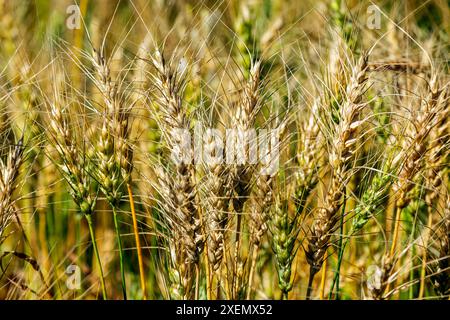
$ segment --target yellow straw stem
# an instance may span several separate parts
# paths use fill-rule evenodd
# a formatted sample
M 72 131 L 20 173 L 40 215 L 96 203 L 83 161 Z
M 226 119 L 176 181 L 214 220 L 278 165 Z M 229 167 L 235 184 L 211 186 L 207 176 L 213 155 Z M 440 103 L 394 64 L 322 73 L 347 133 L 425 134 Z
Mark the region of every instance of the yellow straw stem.
M 390 257 L 392 258 L 394 255 L 396 247 L 396 244 L 398 239 L 399 231 L 401 216 L 401 208 L 397 207 L 396 213 L 395 216 L 395 224 L 393 233 L 393 237 L 390 252 Z
M 424 245 L 422 261 L 421 273 L 420 280 L 419 299 L 422 299 L 424 294 L 425 284 L 426 273 L 427 255 L 427 247 L 429 239 L 429 233 L 431 229 L 432 223 L 432 217 L 431 210 L 428 210 L 427 233 L 424 240 Z
M 143 299 L 145 300 L 147 299 L 146 286 L 145 276 L 143 263 L 142 252 L 139 235 L 136 215 L 134 203 L 133 196 L 130 184 L 128 182 L 127 186 L 130 203 L 130 205 L 132 216 L 133 224 L 133 228 L 137 250 L 138 257 L 138 261 L 140 276 L 141 287 L 143 294 Z
M 397 207 L 395 215 L 395 222 L 392 242 L 390 250 L 390 254 L 389 256 L 391 260 L 394 256 L 396 248 L 396 244 L 398 240 L 401 217 L 402 208 L 398 207 Z M 388 283 L 386 288 L 384 292 L 389 292 L 390 288 L 390 283 Z M 394 271 L 395 267 L 395 263 L 392 267 L 392 271 Z
M 327 265 L 327 260 L 325 260 L 323 264 L 321 278 L 321 283 L 320 296 L 320 300 L 322 300 L 324 299 L 325 291 L 326 273 Z
M 246 299 L 249 300 L 250 300 L 252 289 L 253 280 L 256 267 L 256 264 L 259 247 L 258 245 L 254 245 L 252 252 L 251 264 L 249 274 L 248 287 Z

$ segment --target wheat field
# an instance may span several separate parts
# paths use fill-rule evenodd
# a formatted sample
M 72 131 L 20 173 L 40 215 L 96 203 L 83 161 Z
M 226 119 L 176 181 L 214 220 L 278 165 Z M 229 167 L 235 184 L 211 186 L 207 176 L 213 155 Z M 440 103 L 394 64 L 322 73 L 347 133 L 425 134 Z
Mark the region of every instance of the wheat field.
M 0 299 L 126 299 L 239 300 L 292 299 L 395 300 L 450 299 L 450 173 L 449 74 L 450 0 L 359 1 L 347 0 L 298 1 L 268 0 L 61 0 L 0 1 Z

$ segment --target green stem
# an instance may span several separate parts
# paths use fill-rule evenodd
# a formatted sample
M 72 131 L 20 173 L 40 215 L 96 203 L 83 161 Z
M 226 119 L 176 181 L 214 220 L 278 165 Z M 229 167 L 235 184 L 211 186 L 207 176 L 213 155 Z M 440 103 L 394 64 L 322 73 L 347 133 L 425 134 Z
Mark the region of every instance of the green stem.
M 97 262 L 99 266 L 100 272 L 101 278 L 100 276 L 103 299 L 106 300 L 108 299 L 107 296 L 105 283 L 104 278 L 103 270 L 98 250 L 94 232 L 91 214 L 86 214 L 85 217 L 87 221 L 89 228 L 90 235 L 93 246 L 94 252 Z
M 81 259 L 82 255 L 82 251 L 81 230 L 81 222 L 82 216 L 80 215 L 76 212 L 75 215 L 75 233 L 77 252 L 77 256 L 79 260 L 82 264 L 83 261 Z
M 123 295 L 124 300 L 127 300 L 126 285 L 124 267 L 124 261 L 122 244 L 120 232 L 118 223 L 117 214 L 115 206 L 112 205 L 113 215 L 114 219 L 114 223 L 117 240 L 119 249 L 119 255 L 120 265 L 121 279 Z

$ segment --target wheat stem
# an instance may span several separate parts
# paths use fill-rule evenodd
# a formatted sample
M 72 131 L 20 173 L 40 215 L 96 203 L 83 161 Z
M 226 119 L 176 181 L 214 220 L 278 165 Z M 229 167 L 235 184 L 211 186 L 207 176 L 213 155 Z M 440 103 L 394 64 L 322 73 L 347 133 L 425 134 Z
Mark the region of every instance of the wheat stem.
M 429 233 L 431 229 L 433 220 L 432 217 L 432 212 L 429 206 L 428 214 L 427 229 L 427 233 L 426 238 L 424 242 L 424 248 L 422 258 L 422 263 L 420 277 L 419 298 L 420 299 L 422 299 L 424 294 L 425 286 L 425 282 L 427 263 L 427 251 L 426 249 L 428 244 L 429 238 Z
M 306 295 L 306 300 L 311 300 L 312 288 L 312 286 L 315 274 L 318 271 L 312 270 L 313 268 L 314 267 L 310 266 L 309 276 Z
M 249 300 L 250 298 L 251 293 L 252 289 L 254 275 L 256 268 L 257 257 L 259 248 L 259 245 L 254 244 L 252 251 L 251 260 L 251 264 L 249 272 L 248 288 L 247 293 L 246 299 Z
M 398 207 L 397 206 L 394 221 L 394 228 L 392 241 L 390 249 L 390 257 L 393 257 L 395 253 L 397 241 L 398 241 L 399 232 L 401 217 L 401 215 L 402 209 Z
M 99 267 L 100 273 L 100 277 L 102 293 L 103 299 L 106 300 L 108 299 L 107 296 L 106 288 L 104 278 L 103 270 L 97 245 L 94 231 L 93 226 L 92 218 L 90 214 L 86 214 L 85 217 L 87 221 L 89 229 L 92 245 L 93 243 L 93 248 L 96 259 Z
M 121 281 L 122 291 L 124 300 L 127 300 L 126 284 L 124 266 L 124 260 L 122 244 L 121 235 L 118 222 L 117 211 L 115 206 L 112 206 L 113 214 L 114 226 L 116 234 L 117 241 L 119 252 L 119 259 L 120 267 Z
M 145 276 L 145 272 L 143 263 L 142 250 L 139 236 L 137 220 L 134 203 L 133 195 L 131 187 L 129 183 L 127 183 L 127 188 L 129 196 L 131 213 L 132 213 L 133 227 L 135 237 L 136 247 L 137 247 L 138 261 L 140 277 L 141 288 L 143 293 L 143 299 L 147 301 L 146 285 Z
M 325 294 L 325 285 L 326 281 L 327 267 L 327 261 L 324 261 L 322 268 L 321 280 L 320 289 L 320 300 L 324 300 Z
M 234 299 L 237 299 L 238 292 L 239 286 L 238 275 L 239 255 L 241 238 L 241 234 L 242 214 L 238 212 L 237 213 L 237 219 L 235 231 L 235 241 L 234 239 L 235 246 L 234 250 L 233 269 L 232 290 L 232 295 Z
M 347 195 L 344 195 L 340 224 L 340 232 L 338 248 L 339 248 L 338 259 L 338 263 L 336 268 L 335 275 L 330 291 L 329 295 L 329 299 L 331 299 L 334 287 L 335 283 L 336 285 L 336 295 L 335 299 L 339 301 L 339 294 L 340 274 L 340 270 L 344 252 L 345 246 L 343 242 L 344 222 L 344 217 L 347 199 Z

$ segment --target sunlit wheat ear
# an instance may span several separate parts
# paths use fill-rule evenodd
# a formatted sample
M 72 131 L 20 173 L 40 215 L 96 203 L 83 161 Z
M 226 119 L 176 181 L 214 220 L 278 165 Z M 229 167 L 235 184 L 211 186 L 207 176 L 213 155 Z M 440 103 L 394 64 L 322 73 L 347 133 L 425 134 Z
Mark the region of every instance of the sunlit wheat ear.
M 53 102 L 49 102 L 49 118 L 50 122 L 49 131 L 50 132 L 49 139 L 58 153 L 58 159 L 53 159 L 59 168 L 62 176 L 69 186 L 69 191 L 74 201 L 82 214 L 89 215 L 93 212 L 96 201 L 96 196 L 92 192 L 92 181 L 86 170 L 89 164 L 85 155 L 80 151 L 79 146 L 68 119 L 67 110 L 70 105 L 59 97 Z
M 232 123 L 233 129 L 237 129 L 243 132 L 254 128 L 256 117 L 261 107 L 261 94 L 261 62 L 257 61 L 252 66 L 250 70 L 250 75 L 242 93 L 242 96 L 232 117 Z M 235 196 L 233 200 L 233 205 L 235 212 L 239 213 L 242 212 L 244 205 L 248 198 L 250 191 L 252 177 L 253 167 L 247 163 L 243 164 L 236 164 L 232 170 L 232 174 L 235 182 Z M 245 159 L 250 159 L 249 154 L 248 146 L 257 142 L 254 141 L 249 141 L 245 151 Z
M 392 282 L 391 275 L 395 264 L 391 257 L 387 254 L 385 254 L 382 259 L 381 266 L 380 268 L 377 267 L 375 275 L 372 275 L 377 278 L 373 281 L 368 283 L 369 294 L 369 298 L 375 300 L 381 300 L 385 297 L 383 295 L 387 288 L 390 284 Z
M 129 125 L 131 112 L 134 102 L 129 100 L 127 94 L 122 88 L 121 79 L 114 81 L 111 77 L 110 70 L 106 58 L 99 52 L 95 50 L 91 59 L 98 77 L 95 82 L 103 98 L 104 104 L 104 109 L 99 113 L 102 117 L 101 122 L 101 133 L 96 148 L 99 165 L 98 170 L 93 171 L 98 181 L 103 192 L 112 206 L 116 206 L 121 199 L 126 183 L 128 183 L 131 177 L 133 151 L 129 139 Z
M 49 113 L 49 127 L 48 140 L 56 150 L 58 156 L 52 159 L 60 170 L 62 176 L 69 186 L 69 192 L 77 206 L 81 214 L 83 214 L 88 223 L 90 235 L 93 246 L 95 256 L 100 270 L 100 277 L 103 299 L 107 299 L 107 295 L 102 266 L 93 227 L 92 216 L 94 212 L 97 196 L 93 189 L 93 178 L 88 174 L 87 169 L 90 165 L 85 148 L 84 138 L 74 133 L 77 132 L 73 125 L 77 125 L 70 122 L 70 118 L 68 110 L 72 105 L 68 103 L 62 94 L 63 86 L 61 83 L 62 79 L 56 78 L 53 86 L 54 96 L 52 101 L 47 101 Z
M 266 223 L 268 218 L 267 212 L 271 205 L 273 201 L 273 183 L 274 179 L 275 179 L 273 175 L 265 175 L 258 174 L 255 184 L 254 189 L 254 199 L 250 213 L 250 243 L 255 246 L 259 246 L 261 242 L 262 237 L 267 229 Z
M 386 280 L 391 278 L 395 268 L 395 263 L 399 258 L 399 253 L 396 251 L 399 234 L 402 208 L 403 209 L 411 203 L 411 199 L 408 194 L 414 186 L 412 180 L 422 170 L 424 157 L 426 156 L 428 137 L 430 131 L 436 123 L 436 118 L 437 112 L 441 107 L 442 89 L 438 89 L 437 79 L 436 76 L 431 76 L 426 98 L 422 102 L 421 108 L 422 114 L 418 117 L 413 119 L 413 130 L 404 141 L 404 149 L 393 159 L 393 165 L 398 168 L 397 175 L 397 180 L 394 181 L 394 191 L 398 192 L 395 203 L 396 213 L 395 211 L 394 227 L 391 246 L 382 263 L 381 270 L 383 278 L 382 285 L 375 290 L 371 290 L 371 294 L 373 298 L 378 299 L 384 298 L 388 295 L 391 282 Z
M 91 59 L 97 75 L 98 79 L 94 81 L 103 97 L 104 105 L 104 109 L 101 113 L 102 117 L 102 124 L 100 137 L 96 146 L 96 156 L 98 159 L 98 168 L 93 169 L 92 172 L 98 182 L 100 187 L 112 209 L 119 251 L 120 264 L 123 296 L 127 300 L 127 295 L 124 265 L 124 259 L 120 229 L 117 216 L 117 210 L 124 192 L 131 182 L 132 160 L 133 152 L 129 142 L 129 123 L 131 111 L 134 104 L 128 97 L 126 92 L 122 87 L 121 79 L 114 81 L 111 78 L 110 69 L 107 61 L 102 52 L 94 50 Z
M 422 103 L 422 111 L 420 115 L 413 120 L 412 132 L 405 138 L 403 151 L 394 160 L 394 162 L 402 162 L 398 178 L 394 185 L 394 189 L 397 193 L 396 207 L 401 209 L 406 207 L 409 203 L 408 192 L 412 189 L 414 185 L 412 181 L 415 175 L 421 170 L 423 157 L 427 150 L 427 144 L 429 132 L 436 124 L 436 118 L 439 113 L 442 103 L 441 98 L 443 91 L 438 86 L 436 75 L 431 78 L 429 85 L 427 95 Z
M 229 173 L 230 167 L 222 163 L 210 163 L 208 166 L 208 175 L 205 189 L 206 197 L 206 220 L 208 260 L 214 271 L 218 271 L 223 258 L 224 252 L 225 230 L 227 229 L 230 216 L 228 211 L 229 209 L 229 201 L 233 190 L 231 177 Z M 205 144 L 204 149 L 209 152 L 216 149 L 215 141 L 211 140 Z
M 446 159 L 448 159 L 450 147 L 449 143 L 450 131 L 448 124 L 448 118 L 450 114 L 449 99 L 449 87 L 447 86 L 443 94 L 441 103 L 442 107 L 437 111 L 436 122 L 435 126 L 431 129 L 428 146 L 428 151 L 425 157 L 426 166 L 425 169 L 425 203 L 427 207 L 428 220 L 427 225 L 427 232 L 432 232 L 430 228 L 436 218 L 436 214 L 441 207 L 439 202 L 440 196 L 443 192 L 448 192 L 448 190 L 443 190 L 443 182 L 445 178 L 445 171 L 448 170 L 446 163 Z M 419 297 L 423 297 L 426 281 L 426 273 L 430 274 L 432 278 L 432 283 L 435 287 L 435 292 L 445 298 L 450 285 L 449 279 L 450 275 L 445 268 L 450 268 L 450 258 L 449 229 L 450 225 L 449 221 L 450 217 L 448 211 L 449 202 L 444 203 L 444 217 L 438 230 L 434 230 L 432 234 L 435 238 L 440 236 L 441 240 L 432 239 L 434 243 L 440 243 L 439 254 L 434 253 L 435 248 L 429 245 L 429 233 L 427 235 L 424 245 L 420 288 Z M 431 264 L 430 268 L 427 264 Z
M 6 229 L 11 222 L 15 211 L 14 207 L 15 201 L 13 194 L 17 186 L 17 181 L 21 165 L 23 160 L 24 150 L 23 139 L 21 138 L 12 146 L 1 146 L 0 152 L 2 153 L 0 159 L 0 246 L 8 235 L 4 234 Z M 6 155 L 3 154 L 6 148 Z
M 416 237 L 409 242 L 404 244 L 401 249 L 394 255 L 392 255 L 387 251 L 382 255 L 380 264 L 374 268 L 375 273 L 371 275 L 367 274 L 369 278 L 367 282 L 368 294 L 367 298 L 374 300 L 389 300 L 393 295 L 417 282 L 417 280 L 402 282 L 402 280 L 405 276 L 409 277 L 410 273 L 418 268 L 407 259 L 418 240 Z M 400 261 L 405 262 L 400 265 Z M 396 266 L 401 265 L 397 269 Z
M 237 130 L 246 143 L 244 147 L 238 143 L 237 148 L 243 148 L 244 163 L 239 162 L 232 165 L 231 172 L 233 183 L 234 192 L 232 200 L 233 209 L 236 214 L 233 266 L 233 275 L 231 289 L 234 298 L 237 298 L 242 292 L 242 285 L 241 281 L 243 276 L 243 262 L 240 256 L 243 213 L 244 206 L 248 199 L 251 191 L 252 182 L 254 178 L 254 165 L 250 163 L 250 147 L 257 145 L 257 140 L 256 142 L 249 132 L 255 129 L 255 121 L 262 105 L 261 61 L 257 61 L 251 65 L 249 76 L 245 83 L 239 100 L 232 115 L 231 122 L 232 128 Z
M 396 193 L 394 227 L 390 252 L 392 258 L 395 254 L 398 238 L 400 232 L 401 216 L 402 210 L 408 206 L 411 202 L 409 194 L 414 186 L 413 180 L 416 175 L 424 169 L 424 160 L 427 154 L 427 149 L 430 132 L 437 122 L 437 117 L 442 108 L 443 88 L 439 88 L 438 79 L 437 74 L 432 74 L 428 85 L 426 97 L 422 100 L 421 107 L 421 114 L 414 118 L 412 122 L 413 126 L 411 131 L 405 139 L 403 149 L 394 160 L 394 163 L 400 163 L 400 167 L 397 179 L 392 187 Z
M 340 116 L 340 120 L 334 136 L 333 147 L 330 156 L 330 164 L 332 168 L 332 173 L 331 182 L 322 208 L 319 208 L 314 222 L 306 251 L 307 260 L 310 266 L 310 277 L 307 296 L 309 297 L 311 285 L 314 275 L 321 269 L 325 254 L 330 244 L 330 239 L 339 219 L 338 213 L 346 187 L 346 182 L 348 178 L 351 162 L 354 157 L 356 142 L 358 138 L 356 134 L 357 130 L 363 122 L 359 117 L 366 104 L 361 101 L 365 91 L 367 80 L 366 69 L 367 71 L 367 56 L 363 55 L 357 65 L 353 67 L 352 76 L 346 90 L 346 98 L 339 110 Z
M 299 149 L 297 155 L 298 168 L 297 177 L 295 181 L 295 198 L 296 210 L 299 214 L 302 212 L 308 197 L 319 181 L 319 172 L 324 163 L 324 137 L 320 129 L 319 118 L 319 109 L 321 105 L 320 98 L 316 98 L 311 109 L 311 113 L 307 121 L 302 125 L 300 134 Z
M 160 194 L 165 196 L 162 202 L 165 218 L 170 228 L 170 248 L 172 260 L 179 276 L 179 282 L 181 286 L 180 297 L 184 299 L 190 299 L 194 297 L 193 280 L 198 267 L 200 254 L 203 250 L 204 238 L 200 216 L 196 200 L 197 188 L 195 182 L 195 173 L 192 158 L 186 161 L 172 158 L 167 172 L 160 167 L 158 177 L 160 184 Z M 159 50 L 154 55 L 152 61 L 156 71 L 154 79 L 156 90 L 155 94 L 160 114 L 162 134 L 169 152 L 176 155 L 185 137 L 181 133 L 184 129 L 189 133 L 190 123 L 183 102 L 183 96 L 187 66 L 183 60 L 175 71 L 166 62 Z
M 275 152 L 279 154 L 286 148 L 286 141 L 285 137 L 287 125 L 287 120 L 285 119 L 275 128 L 273 128 L 271 133 L 267 135 L 267 140 L 269 140 L 269 135 L 276 138 L 270 144 L 271 154 L 267 154 L 267 161 L 263 161 L 258 168 L 254 173 L 255 179 L 253 191 L 252 205 L 250 209 L 250 222 L 249 220 L 250 241 L 249 245 L 254 247 L 252 249 L 257 251 L 261 243 L 262 239 L 268 228 L 267 223 L 271 207 L 274 203 L 274 189 L 278 176 L 279 171 L 278 164 L 274 162 L 279 158 L 275 154 Z
M 442 96 L 442 101 L 437 102 L 442 106 L 437 109 L 436 122 L 430 132 L 430 137 L 428 147 L 428 152 L 426 158 L 426 174 L 425 178 L 427 187 L 425 199 L 426 203 L 430 210 L 431 210 L 439 195 L 440 187 L 443 181 L 443 177 L 446 166 L 445 162 L 448 158 L 450 147 L 449 136 L 450 138 L 450 129 L 448 123 L 448 119 L 450 115 L 450 91 L 448 86 Z

